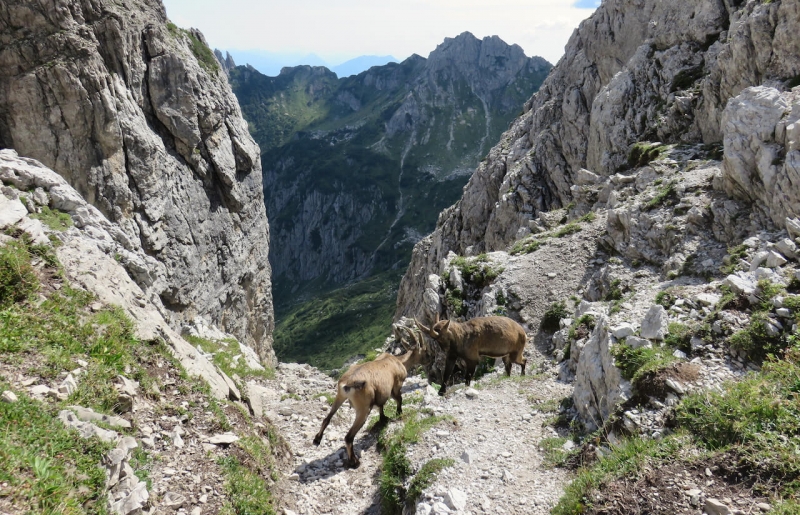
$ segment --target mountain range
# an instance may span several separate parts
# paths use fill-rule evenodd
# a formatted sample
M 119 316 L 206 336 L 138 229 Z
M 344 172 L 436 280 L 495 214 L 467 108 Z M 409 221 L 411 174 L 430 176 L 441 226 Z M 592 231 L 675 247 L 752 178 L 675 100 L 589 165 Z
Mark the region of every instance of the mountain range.
M 310 66 L 287 67 L 276 77 L 267 77 L 250 67 L 238 66 L 230 70 L 229 79 L 251 131 L 262 150 L 265 201 L 271 225 L 271 262 L 273 266 L 276 303 L 279 313 L 336 288 L 406 267 L 412 246 L 434 227 L 438 213 L 456 201 L 471 172 L 548 74 L 551 64 L 539 57 L 527 57 L 519 46 L 507 44 L 497 37 L 478 39 L 468 32 L 446 39 L 426 59 L 415 54 L 402 62 L 376 66 L 353 77 L 341 78 L 327 68 Z M 393 295 L 387 295 L 380 305 L 394 305 Z M 304 338 L 292 337 L 292 345 L 304 346 Z M 381 342 L 360 343 L 363 348 Z M 309 359 L 305 351 L 296 358 Z M 308 339 L 320 331 L 314 327 Z

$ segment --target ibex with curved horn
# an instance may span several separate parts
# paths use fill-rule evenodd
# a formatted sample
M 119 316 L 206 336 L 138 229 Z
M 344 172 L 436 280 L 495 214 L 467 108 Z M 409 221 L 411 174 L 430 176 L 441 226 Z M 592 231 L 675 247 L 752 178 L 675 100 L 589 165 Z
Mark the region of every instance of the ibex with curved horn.
M 457 359 L 462 358 L 466 363 L 466 385 L 469 385 L 481 356 L 485 356 L 497 358 L 502 357 L 505 365 L 506 374 L 510 376 L 513 362 L 522 367 L 522 375 L 525 375 L 526 360 L 523 353 L 527 338 L 525 331 L 517 322 L 507 317 L 500 316 L 478 317 L 463 323 L 448 320 L 440 321 L 437 313 L 435 323 L 429 328 L 423 325 L 415 319 L 417 326 L 440 345 L 447 357 L 439 395 L 444 395 L 447 383 L 450 379 Z
M 343 403 L 347 399 L 356 412 L 355 421 L 345 437 L 345 446 L 348 456 L 348 466 L 355 468 L 361 464 L 353 449 L 353 443 L 355 436 L 364 424 L 373 406 L 378 406 L 380 411 L 380 424 L 389 421 L 384 412 L 384 405 L 390 397 L 396 400 L 398 414 L 402 413 L 401 388 L 409 371 L 429 359 L 429 350 L 419 335 L 412 329 L 404 328 L 415 344 L 411 347 L 401 338 L 401 343 L 408 351 L 399 357 L 388 353 L 381 353 L 374 361 L 352 365 L 338 381 L 336 397 L 330 411 L 323 421 L 320 429 L 312 442 L 319 446 L 324 432 L 333 416 Z

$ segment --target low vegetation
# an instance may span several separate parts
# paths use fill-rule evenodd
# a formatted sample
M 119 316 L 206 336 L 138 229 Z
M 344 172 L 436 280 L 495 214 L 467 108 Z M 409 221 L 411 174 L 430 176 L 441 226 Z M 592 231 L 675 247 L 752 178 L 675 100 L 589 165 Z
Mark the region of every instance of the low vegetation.
M 451 265 L 459 269 L 464 280 L 472 284 L 478 288 L 482 288 L 489 284 L 493 281 L 504 271 L 504 267 L 494 265 L 486 254 L 481 254 L 473 258 L 462 257 L 460 256 L 453 259 Z
M 410 461 L 407 457 L 407 445 L 418 442 L 424 432 L 441 422 L 449 419 L 445 416 L 434 416 L 426 410 L 406 409 L 402 416 L 402 427 L 393 431 L 384 427 L 379 436 L 379 443 L 383 457 L 381 469 L 379 492 L 381 503 L 382 513 L 386 515 L 396 515 L 402 513 L 403 507 L 406 503 L 413 503 L 419 495 L 432 481 L 440 470 L 452 464 L 452 460 L 437 460 L 425 463 L 415 475 Z M 411 479 L 408 491 L 405 486 L 410 477 Z M 392 416 L 387 408 L 387 416 Z
M 560 320 L 570 317 L 570 313 L 567 309 L 565 301 L 559 301 L 551 304 L 542 316 L 541 327 L 543 330 L 553 332 L 559 329 Z
M 666 149 L 666 146 L 656 143 L 639 142 L 633 145 L 628 156 L 628 165 L 632 168 L 645 166 L 651 162 L 659 158 Z
M 391 325 L 396 302 L 396 285 L 400 277 L 395 271 L 373 277 L 357 284 L 324 293 L 314 299 L 292 307 L 288 311 L 276 313 L 277 322 L 274 334 L 276 353 L 280 361 L 308 363 L 324 370 L 339 369 L 350 356 L 362 355 L 373 349 L 383 345 L 387 328 Z

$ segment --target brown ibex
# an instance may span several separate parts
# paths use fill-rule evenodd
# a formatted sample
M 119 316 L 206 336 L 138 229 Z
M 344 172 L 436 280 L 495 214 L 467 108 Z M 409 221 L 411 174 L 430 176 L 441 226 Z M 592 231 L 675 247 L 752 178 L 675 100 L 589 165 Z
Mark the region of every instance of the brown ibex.
M 450 379 L 457 359 L 462 358 L 466 363 L 466 385 L 469 386 L 481 355 L 496 358 L 502 357 L 505 365 L 506 374 L 510 376 L 513 362 L 522 367 L 522 375 L 525 375 L 526 360 L 523 353 L 527 338 L 525 331 L 517 322 L 507 317 L 500 316 L 478 317 L 463 323 L 447 320 L 440 321 L 438 314 L 434 323 L 430 329 L 414 319 L 418 327 L 438 343 L 446 355 L 446 363 L 439 395 L 444 395 L 447 383 Z
M 355 421 L 345 437 L 345 446 L 348 457 L 348 465 L 354 468 L 358 467 L 360 462 L 352 447 L 355 436 L 364 424 L 373 406 L 378 406 L 380 411 L 380 423 L 385 423 L 389 420 L 384 413 L 384 405 L 390 397 L 396 400 L 398 414 L 402 413 L 401 388 L 410 370 L 429 359 L 429 350 L 419 335 L 412 329 L 404 328 L 415 343 L 411 348 L 401 339 L 401 343 L 408 351 L 399 357 L 388 353 L 381 353 L 374 361 L 352 365 L 338 381 L 336 397 L 332 406 L 313 442 L 316 446 L 320 444 L 323 434 L 333 416 L 346 399 L 356 412 Z

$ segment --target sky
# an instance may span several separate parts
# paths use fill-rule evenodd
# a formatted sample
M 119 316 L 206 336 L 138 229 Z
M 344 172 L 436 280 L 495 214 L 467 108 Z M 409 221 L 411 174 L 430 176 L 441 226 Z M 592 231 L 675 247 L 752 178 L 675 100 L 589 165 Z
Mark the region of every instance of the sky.
M 415 53 L 425 57 L 447 37 L 454 37 L 467 30 L 479 38 L 496 35 L 507 43 L 520 45 L 528 56 L 538 55 L 555 64 L 562 55 L 569 37 L 581 21 L 591 15 L 601 0 L 265 0 L 163 0 L 168 16 L 172 22 L 183 28 L 195 27 L 201 30 L 212 48 L 224 50 L 258 50 L 282 54 L 315 54 L 333 66 L 361 55 L 391 55 L 402 60 Z

